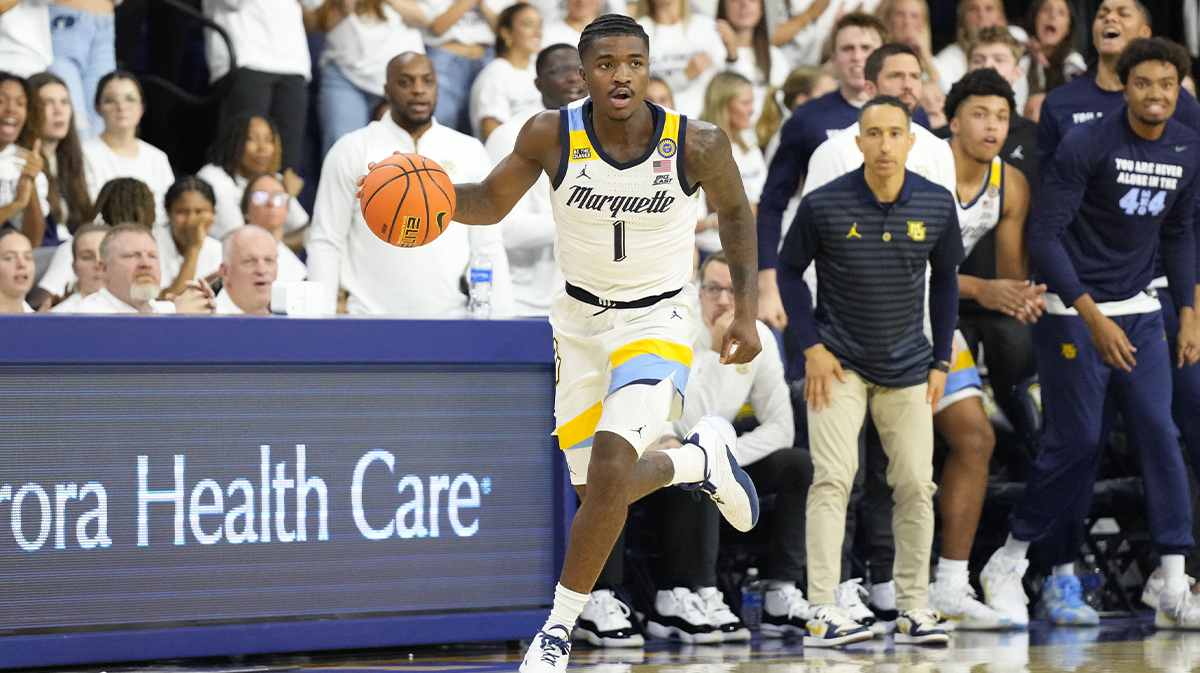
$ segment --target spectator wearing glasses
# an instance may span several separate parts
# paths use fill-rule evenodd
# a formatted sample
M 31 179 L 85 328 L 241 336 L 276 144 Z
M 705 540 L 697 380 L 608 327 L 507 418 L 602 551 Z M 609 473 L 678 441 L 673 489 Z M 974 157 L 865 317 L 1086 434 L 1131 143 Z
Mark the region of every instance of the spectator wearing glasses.
M 32 245 L 27 237 L 14 229 L 0 229 L 0 314 L 34 313 L 34 309 L 24 300 L 32 286 L 35 269 Z
M 304 181 L 290 168 L 280 172 L 282 148 L 277 127 L 269 118 L 244 113 L 222 126 L 208 153 L 210 162 L 198 171 L 196 176 L 211 184 L 216 197 L 215 220 L 209 235 L 222 240 L 246 222 L 240 206 L 249 178 L 264 173 L 277 174 L 292 197 L 288 205 L 288 214 L 285 228 L 289 245 L 295 250 L 303 246 L 303 233 L 309 222 L 309 215 L 296 199 L 304 185 Z
M 241 202 L 241 208 L 245 218 L 245 223 L 259 227 L 271 234 L 276 242 L 276 258 L 278 266 L 278 281 L 299 281 L 307 278 L 307 269 L 305 265 L 284 242 L 284 233 L 288 216 L 288 205 L 292 199 L 279 179 L 272 174 L 264 173 L 250 179 Z
M 212 187 L 196 176 L 183 176 L 167 192 L 165 204 L 169 218 L 166 226 L 156 226 L 154 233 L 158 244 L 164 294 L 178 294 L 184 291 L 189 281 L 214 278 L 221 262 L 221 243 L 208 235 L 214 220 L 214 197 Z
M 69 296 L 50 310 L 55 313 L 75 313 L 83 299 L 97 291 L 104 285 L 99 263 L 99 244 L 110 229 L 106 224 L 89 223 L 84 225 L 78 230 L 70 243 L 61 247 L 70 249 L 72 254 L 72 270 L 78 280 Z
M 226 238 L 222 245 L 223 259 L 218 274 L 224 284 L 215 299 L 215 313 L 219 315 L 269 315 L 272 286 L 277 276 L 277 242 L 271 233 L 256 225 L 248 225 L 239 229 Z
M 531 4 L 520 2 L 505 9 L 499 16 L 495 46 L 497 57 L 482 70 L 472 86 L 470 101 L 470 117 L 474 135 L 485 141 L 494 129 L 528 108 L 541 105 L 541 96 L 534 83 L 536 76 L 535 59 L 542 46 L 542 19 L 537 9 Z
M 80 302 L 78 313 L 89 314 L 170 314 L 177 313 L 210 314 L 215 303 L 215 297 L 210 286 L 203 280 L 189 282 L 184 292 L 165 301 L 156 300 L 160 293 L 160 272 L 157 243 L 149 231 L 137 224 L 122 224 L 116 226 L 106 234 L 100 245 L 101 269 L 103 287 Z

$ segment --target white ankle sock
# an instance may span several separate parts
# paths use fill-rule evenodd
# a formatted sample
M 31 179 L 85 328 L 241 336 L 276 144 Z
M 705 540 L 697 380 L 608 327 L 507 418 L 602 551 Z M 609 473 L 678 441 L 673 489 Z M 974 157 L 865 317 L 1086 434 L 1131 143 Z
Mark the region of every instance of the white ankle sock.
M 968 560 L 954 560 L 943 557 L 939 557 L 937 567 L 936 576 L 939 583 L 958 580 L 964 583 L 968 581 L 969 575 Z
M 1053 567 L 1052 574 L 1056 577 L 1075 575 L 1075 565 L 1072 561 L 1071 563 L 1060 564 Z
M 705 456 L 703 450 L 693 444 L 684 444 L 679 448 L 662 450 L 671 460 L 674 467 L 674 474 L 669 485 L 674 485 L 699 482 L 705 480 Z
M 1015 539 L 1010 532 L 1002 551 L 1009 557 L 1015 560 L 1022 560 L 1026 558 L 1030 542 Z
M 1182 555 L 1172 555 L 1163 555 L 1160 561 L 1163 572 L 1163 577 L 1165 581 L 1184 581 L 1185 575 L 1184 567 L 1186 558 Z
M 552 610 L 543 630 L 555 625 L 563 626 L 570 632 L 574 627 L 576 621 L 590 598 L 590 594 L 582 594 L 569 590 L 560 583 L 555 588 L 555 597 Z

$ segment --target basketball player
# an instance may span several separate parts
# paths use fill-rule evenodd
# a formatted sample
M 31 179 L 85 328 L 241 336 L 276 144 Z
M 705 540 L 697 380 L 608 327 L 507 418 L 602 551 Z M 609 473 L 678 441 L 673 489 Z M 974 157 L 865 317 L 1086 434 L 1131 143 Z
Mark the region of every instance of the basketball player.
M 1047 165 L 1063 138 L 1078 129 L 1088 129 L 1108 116 L 1122 113 L 1125 104 L 1124 89 L 1115 66 L 1122 52 L 1133 40 L 1151 36 L 1151 17 L 1145 6 L 1136 0 L 1106 0 L 1100 5 L 1092 27 L 1092 41 L 1099 55 L 1095 69 L 1051 91 L 1045 99 L 1038 128 L 1038 152 L 1043 165 Z M 1200 385 L 1200 368 L 1186 367 L 1172 369 L 1172 414 L 1194 467 L 1200 465 Z M 1174 336 L 1179 331 L 1178 314 L 1167 289 L 1167 280 L 1158 264 L 1151 287 L 1158 291 L 1169 348 L 1175 350 Z M 1200 104 L 1191 93 L 1181 88 L 1172 119 L 1200 134 Z M 1083 530 L 1070 529 L 1057 531 L 1048 537 L 1049 546 L 1062 548 L 1064 552 L 1052 551 L 1051 556 L 1060 555 L 1079 548 L 1083 540 Z M 1146 584 L 1141 600 L 1152 608 L 1157 608 L 1157 597 L 1162 588 L 1161 573 L 1156 571 Z
M 1145 291 L 1153 275 L 1156 249 L 1160 254 L 1180 323 L 1175 352 L 1179 367 L 1192 366 L 1200 357 L 1200 332 L 1193 312 L 1196 256 L 1193 221 L 1200 158 L 1198 134 L 1173 119 L 1181 80 L 1189 70 L 1188 56 L 1180 46 L 1160 38 L 1134 40 L 1124 51 L 1114 68 L 1125 87 L 1126 109 L 1064 138 L 1045 177 L 1040 205 L 1030 222 L 1026 245 L 1038 274 L 1047 283 L 1047 314 L 1032 329 L 1044 406 L 1044 437 L 1032 473 L 1011 517 L 1012 533 L 980 573 L 989 605 L 1013 617 L 1028 616 L 1022 583 L 1028 546 L 1054 532 L 1079 530 L 1090 504 L 1097 461 L 1105 434 L 1105 400 L 1111 387 L 1141 464 L 1150 532 L 1161 557 L 1164 583 L 1155 620 L 1159 627 L 1200 629 L 1200 601 L 1189 592 L 1183 557 L 1193 546 L 1190 494 L 1175 427 L 1164 401 L 1171 395 L 1172 354 L 1165 337 L 1160 301 Z M 1053 549 L 1054 575 L 1047 580 L 1043 593 L 1066 595 L 1078 591 L 1073 569 L 1077 547 Z M 1060 624 L 1077 617 L 1094 620 L 1082 606 L 1053 615 Z
M 990 232 L 995 231 L 997 279 L 988 280 L 958 273 L 960 298 L 976 299 L 1019 320 L 1034 320 L 1041 312 L 1041 295 L 1045 286 L 1030 287 L 1025 268 L 1023 230 L 1030 192 L 1024 175 L 999 157 L 1015 107 L 1013 89 L 995 69 L 974 70 L 954 84 L 945 102 L 957 180 L 955 198 L 964 251 L 968 257 L 977 243 Z M 952 448 L 946 458 L 939 501 L 943 527 L 941 555 L 937 567 L 937 580 L 930 587 L 930 606 L 963 629 L 991 629 L 1026 624 L 1011 624 L 1007 618 L 978 601 L 969 585 L 968 562 L 985 495 L 994 436 L 982 403 L 981 382 L 962 333 L 956 333 L 946 396 L 935 417 L 935 427 Z
M 480 183 L 458 184 L 455 220 L 469 225 L 499 222 L 543 173 L 550 178 L 558 239 L 556 257 L 567 284 L 551 307 L 557 362 L 556 432 L 582 503 L 573 521 L 567 553 L 549 619 L 533 640 L 520 668 L 523 673 L 563 671 L 569 658 L 571 630 L 624 523 L 629 503 L 665 485 L 679 484 L 706 491 L 735 528 L 748 531 L 758 519 L 758 500 L 752 483 L 731 456 L 735 435 L 727 421 L 710 415 L 699 421 L 680 448 L 643 454 L 666 421 L 680 418 L 694 341 L 700 332 L 695 289 L 690 285 L 698 188 L 703 187 L 720 218 L 722 246 L 728 256 L 737 306 L 721 348 L 722 364 L 749 363 L 759 351 L 755 225 L 726 135 L 716 127 L 646 102 L 650 58 L 648 37 L 636 20 L 610 13 L 587 25 L 579 41 L 581 72 L 590 96 L 558 110 L 539 113 L 520 132 L 514 150 Z

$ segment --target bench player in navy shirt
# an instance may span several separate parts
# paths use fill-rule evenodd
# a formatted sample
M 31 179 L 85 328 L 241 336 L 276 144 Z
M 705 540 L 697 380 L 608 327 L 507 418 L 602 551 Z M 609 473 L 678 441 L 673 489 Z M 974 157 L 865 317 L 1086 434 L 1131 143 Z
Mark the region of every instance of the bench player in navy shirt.
M 1038 152 L 1044 165 L 1049 162 L 1062 139 L 1077 129 L 1091 129 L 1097 122 L 1122 110 L 1125 104 L 1124 93 L 1115 67 L 1121 53 L 1131 41 L 1151 34 L 1150 15 L 1137 0 L 1107 0 L 1101 4 L 1092 28 L 1093 42 L 1099 54 L 1099 60 L 1094 70 L 1050 92 L 1044 103 L 1038 128 Z M 1192 466 L 1200 466 L 1200 374 L 1200 368 L 1174 369 L 1172 405 L 1174 419 L 1190 452 Z M 1200 103 L 1187 91 L 1181 89 L 1172 119 L 1189 127 L 1200 134 Z M 1162 291 L 1163 315 L 1170 346 L 1178 330 L 1178 322 L 1174 306 L 1167 293 Z M 1142 600 L 1154 608 L 1163 582 L 1157 572 L 1146 583 Z M 1082 531 L 1068 531 L 1066 536 L 1054 536 L 1066 548 L 1077 549 L 1082 542 Z M 1152 287 L 1163 290 L 1167 284 L 1159 266 Z
M 1150 530 L 1162 561 L 1164 584 L 1155 619 L 1160 628 L 1200 629 L 1200 600 L 1190 593 L 1184 570 L 1184 557 L 1193 546 L 1190 494 L 1174 422 L 1161 401 L 1172 393 L 1171 367 L 1188 367 L 1200 359 L 1200 328 L 1193 314 L 1196 252 L 1193 228 L 1200 136 L 1171 117 L 1190 62 L 1182 47 L 1163 39 L 1138 39 L 1126 48 L 1115 68 L 1125 88 L 1126 109 L 1064 139 L 1046 173 L 1041 202 L 1027 228 L 1027 247 L 1038 277 L 1047 284 L 1047 314 L 1032 328 L 1044 408 L 1045 430 L 1040 451 L 1025 490 L 1011 517 L 1012 531 L 1005 545 L 994 554 L 980 575 L 988 604 L 1001 612 L 1022 613 L 1027 610 L 1021 579 L 1029 564 L 1025 557 L 1030 543 L 1081 527 L 1090 504 L 1098 454 L 1103 445 L 1106 395 L 1111 388 L 1140 461 Z M 1098 623 L 1096 612 L 1083 601 L 1073 566 L 1076 549 L 1061 547 L 1050 554 L 1055 573 L 1046 580 L 1037 617 L 1061 623 Z M 1174 354 L 1166 343 L 1159 300 L 1145 291 L 1153 276 L 1156 250 L 1162 257 L 1181 324 Z

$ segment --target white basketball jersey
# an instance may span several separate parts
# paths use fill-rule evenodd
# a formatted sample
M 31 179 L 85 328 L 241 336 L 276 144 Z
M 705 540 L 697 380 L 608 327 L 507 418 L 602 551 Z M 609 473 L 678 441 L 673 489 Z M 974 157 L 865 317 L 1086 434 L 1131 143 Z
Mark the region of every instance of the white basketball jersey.
M 973 200 L 965 204 L 961 203 L 956 192 L 955 200 L 965 254 L 969 256 L 977 243 L 1000 222 L 1003 210 L 1004 180 L 1003 160 L 998 156 L 993 159 L 991 166 L 980 190 Z
M 641 157 L 621 164 L 605 153 L 595 135 L 591 120 L 592 106 L 589 97 L 561 108 L 562 152 L 558 172 L 552 183 L 552 207 L 557 228 L 556 259 L 567 282 L 608 301 L 631 301 L 680 289 L 690 281 L 697 214 L 697 186 L 686 182 L 684 150 L 687 126 L 686 116 L 650 103 L 657 123 L 653 140 Z

